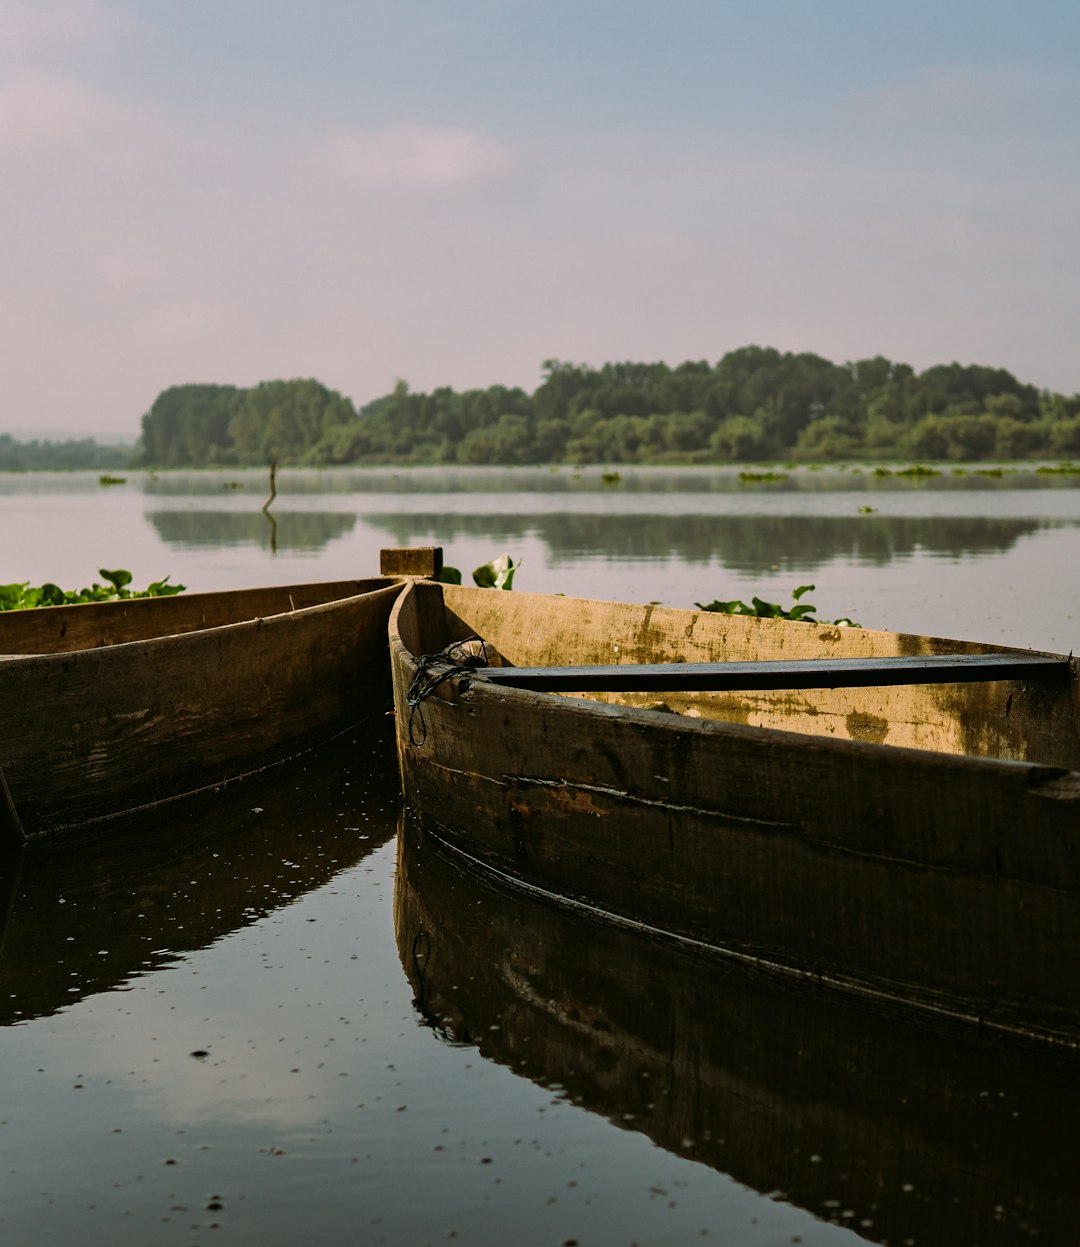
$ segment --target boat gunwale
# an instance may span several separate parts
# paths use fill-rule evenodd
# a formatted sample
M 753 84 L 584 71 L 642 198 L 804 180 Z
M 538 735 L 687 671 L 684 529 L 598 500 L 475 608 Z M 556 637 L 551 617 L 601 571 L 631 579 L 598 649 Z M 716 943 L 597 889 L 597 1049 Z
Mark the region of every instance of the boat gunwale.
M 266 615 L 248 615 L 225 622 L 214 622 L 174 631 L 153 632 L 126 640 L 91 644 L 72 649 L 40 650 L 17 653 L 0 653 L 0 664 L 7 662 L 86 661 L 88 655 L 123 654 L 131 652 L 131 647 L 172 646 L 196 638 L 202 641 L 240 629 L 280 627 L 283 622 L 311 618 L 346 606 L 360 599 L 369 600 L 388 591 L 400 592 L 401 579 L 393 577 L 380 577 L 355 582 L 345 581 L 324 582 L 327 589 L 336 585 L 371 584 L 371 588 L 299 607 Z M 252 592 L 297 592 L 323 587 L 321 581 L 302 584 L 259 587 L 252 589 L 212 591 L 185 596 L 181 603 L 186 607 L 205 599 L 240 598 Z M 132 599 L 110 602 L 69 604 L 65 606 L 37 608 L 46 611 L 81 610 L 85 608 L 101 610 L 162 602 L 178 602 L 177 594 L 166 598 Z M 3 639 L 0 623 L 0 644 Z
M 981 772 L 997 768 L 1003 775 L 1025 773 L 1033 783 L 1051 782 L 1056 786 L 1075 789 L 1075 794 L 1062 793 L 1063 798 L 1080 797 L 1080 769 L 972 753 L 959 753 L 831 736 L 813 735 L 797 730 L 674 714 L 669 711 L 554 692 L 515 687 L 511 684 L 485 680 L 482 668 L 475 672 L 463 666 L 439 687 L 449 686 L 460 699 L 500 702 L 508 698 L 522 706 L 550 707 L 556 698 L 570 712 L 634 724 L 691 738 L 704 734 L 758 741 L 763 744 L 780 738 L 780 743 L 823 749 L 840 754 L 850 753 L 854 759 L 887 753 L 923 767 L 929 765 L 954 771 L 958 768 Z M 402 639 L 399 620 L 415 589 L 414 581 L 397 598 L 389 618 L 390 657 L 394 667 L 402 660 L 414 676 L 424 658 L 434 667 L 442 655 L 416 655 Z M 1069 678 L 1077 679 L 1078 660 L 1069 656 L 1000 645 L 994 652 L 1027 654 L 1057 659 L 1068 665 Z M 586 605 L 621 605 L 607 600 L 563 597 L 559 600 Z M 960 645 L 972 644 L 954 639 L 923 637 L 918 639 Z M 942 684 L 938 687 L 963 689 L 965 684 Z M 443 586 L 423 581 L 424 591 Z M 447 671 L 454 666 L 448 657 L 443 659 Z M 868 685 L 862 690 L 871 693 L 880 686 Z M 494 590 L 476 589 L 476 593 L 490 593 Z M 547 595 L 521 595 L 542 599 Z

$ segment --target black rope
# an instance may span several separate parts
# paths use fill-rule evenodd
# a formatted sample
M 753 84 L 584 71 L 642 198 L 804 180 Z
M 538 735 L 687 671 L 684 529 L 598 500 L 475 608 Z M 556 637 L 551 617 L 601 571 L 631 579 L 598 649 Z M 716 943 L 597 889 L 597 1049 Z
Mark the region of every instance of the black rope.
M 417 661 L 417 668 L 406 695 L 405 701 L 410 710 L 408 725 L 409 742 L 414 746 L 422 745 L 426 739 L 426 726 L 420 706 L 443 684 L 452 679 L 470 674 L 489 665 L 486 645 L 481 638 L 472 637 L 462 641 L 453 642 L 438 654 L 421 656 Z M 466 653 L 464 647 L 471 643 L 479 643 L 481 654 Z

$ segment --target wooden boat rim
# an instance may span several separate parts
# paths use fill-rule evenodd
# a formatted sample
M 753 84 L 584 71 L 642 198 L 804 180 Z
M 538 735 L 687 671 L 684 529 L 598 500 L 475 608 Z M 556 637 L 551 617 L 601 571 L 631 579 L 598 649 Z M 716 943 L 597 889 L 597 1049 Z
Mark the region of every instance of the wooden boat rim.
M 228 622 L 215 622 L 177 632 L 169 632 L 166 625 L 162 631 L 131 639 L 65 650 L 0 654 L 0 662 L 69 660 L 103 652 L 128 652 L 134 647 L 160 646 L 185 643 L 194 638 L 205 641 L 208 636 L 244 629 L 276 628 L 295 620 L 309 618 L 338 609 L 358 599 L 364 599 L 389 591 L 398 592 L 402 580 L 394 577 L 379 577 L 353 581 L 336 581 L 250 587 L 245 589 L 210 591 L 184 595 L 182 605 L 186 608 L 203 600 L 241 599 L 251 593 L 272 592 L 286 593 L 346 587 L 367 586 L 320 602 L 267 615 L 247 615 Z M 81 610 L 85 607 L 100 611 L 118 607 L 128 608 L 133 605 L 179 602 L 176 595 L 165 598 L 139 599 L 38 608 L 47 611 Z
M 415 655 L 401 638 L 399 619 L 415 593 L 444 588 L 438 582 L 410 581 L 399 595 L 391 611 L 388 625 L 391 661 L 396 665 L 403 660 L 414 672 L 424 657 L 437 668 L 441 683 L 449 684 L 462 699 L 490 699 L 494 704 L 508 698 L 522 705 L 549 706 L 557 698 L 569 713 L 622 723 L 648 725 L 650 731 L 691 737 L 709 735 L 776 744 L 784 748 L 810 746 L 834 754 L 848 754 L 854 759 L 882 754 L 883 750 L 920 768 L 965 769 L 984 774 L 989 769 L 1016 776 L 1024 775 L 1033 791 L 1045 787 L 1047 797 L 1080 801 L 1080 770 L 1025 761 L 974 754 L 958 754 L 929 749 L 836 737 L 809 737 L 801 731 L 714 719 L 694 718 L 650 708 L 606 702 L 496 683 L 484 678 L 484 669 L 454 664 L 442 655 Z M 1000 653 L 1040 656 L 1068 664 L 1071 672 L 1075 659 L 1062 655 L 1002 647 Z M 595 599 L 560 597 L 561 601 L 609 608 L 616 603 Z M 520 594 L 541 601 L 551 600 L 544 594 Z M 479 588 L 465 591 L 486 594 L 498 591 Z M 932 638 L 948 643 L 951 638 Z
M 558 603 L 582 607 L 594 607 L 602 610 L 623 606 L 646 610 L 654 609 L 689 616 L 701 615 L 724 618 L 716 613 L 657 603 L 627 603 L 610 599 L 598 599 L 562 594 L 546 594 L 515 590 L 511 592 L 515 600 L 549 605 Z M 469 586 L 447 585 L 441 582 L 422 578 L 408 577 L 405 581 L 405 587 L 393 609 L 390 620 L 391 638 L 398 634 L 397 619 L 407 600 L 416 592 L 428 593 L 451 588 L 455 594 L 482 595 L 487 596 L 500 590 Z M 1049 658 L 1064 662 L 1076 661 L 1075 655 L 1002 644 L 992 646 L 977 642 L 987 652 Z M 864 636 L 910 636 L 920 640 L 939 642 L 943 645 L 964 646 L 972 644 L 970 639 L 951 637 L 896 633 L 885 629 L 860 628 L 851 629 L 855 633 Z M 800 623 L 806 627 L 836 628 L 840 626 L 820 620 L 816 624 L 796 621 L 764 619 L 765 623 Z M 412 653 L 403 644 L 403 652 Z

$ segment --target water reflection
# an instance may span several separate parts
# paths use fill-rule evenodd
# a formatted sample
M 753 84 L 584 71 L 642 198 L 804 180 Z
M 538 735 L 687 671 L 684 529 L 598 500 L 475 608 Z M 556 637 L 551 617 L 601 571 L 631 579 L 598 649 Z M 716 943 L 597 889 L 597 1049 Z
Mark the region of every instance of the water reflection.
M 251 777 L 159 808 L 107 822 L 61 842 L 37 844 L 0 859 L 0 1027 L 52 1013 L 202 947 L 318 887 L 386 842 L 394 832 L 399 802 L 397 770 L 390 737 L 380 732 L 375 739 L 350 732 L 320 750 Z
M 734 465 L 691 467 L 618 465 L 614 472 L 599 466 L 416 466 L 346 467 L 329 469 L 279 468 L 276 483 L 281 495 L 372 494 L 505 494 L 662 493 L 667 494 L 708 493 L 745 495 L 869 491 L 887 494 L 935 493 L 963 491 L 1072 490 L 1080 488 L 1080 474 L 1038 474 L 1032 466 L 997 469 L 989 465 L 946 467 L 937 475 L 905 475 L 890 468 L 880 472 L 868 465 L 801 467 Z M 220 496 L 227 492 L 262 500 L 268 492 L 267 468 L 227 468 L 198 471 L 176 470 L 146 474 L 132 472 L 128 479 L 147 496 Z M 97 488 L 97 477 L 86 474 L 87 485 Z
M 269 550 L 319 551 L 332 541 L 351 532 L 356 524 L 356 514 L 328 512 L 278 511 L 268 515 L 257 509 L 251 512 L 151 510 L 147 512 L 147 517 L 160 538 L 169 545 L 184 548 L 216 548 L 224 546 L 253 546 Z
M 1020 518 L 953 516 L 842 516 L 759 514 L 553 513 L 443 514 L 427 510 L 420 512 L 368 515 L 365 522 L 386 533 L 385 544 L 399 546 L 440 542 L 448 546 L 461 539 L 486 539 L 494 543 L 519 543 L 534 533 L 548 548 L 552 561 L 567 562 L 583 559 L 644 560 L 678 559 L 693 566 L 717 561 L 727 568 L 756 572 L 797 567 L 808 571 L 842 557 L 857 565 L 882 566 L 924 552 L 954 559 L 1001 554 L 1039 530 L 1060 526 L 1060 521 Z
M 931 1029 L 923 1023 L 723 964 L 537 901 L 473 874 L 410 824 L 400 835 L 395 916 L 399 953 L 421 1014 L 447 1041 L 476 1046 L 480 1053 L 629 1130 L 640 1131 L 666 1149 L 714 1167 L 755 1189 L 846 1226 L 873 1242 L 929 1245 L 1074 1241 L 1080 1219 L 1072 1189 L 1075 1123 L 1080 1107 L 1080 1057 L 1014 1044 L 996 1047 L 973 1030 Z

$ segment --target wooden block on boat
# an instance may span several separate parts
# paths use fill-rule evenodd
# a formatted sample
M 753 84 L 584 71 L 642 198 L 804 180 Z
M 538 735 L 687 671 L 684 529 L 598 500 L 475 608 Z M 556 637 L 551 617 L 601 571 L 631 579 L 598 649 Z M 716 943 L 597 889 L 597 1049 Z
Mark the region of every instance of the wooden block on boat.
M 443 565 L 443 553 L 441 547 L 416 547 L 412 548 L 385 548 L 380 551 L 380 573 L 385 576 L 399 576 L 429 578 L 435 578 L 441 573 Z

